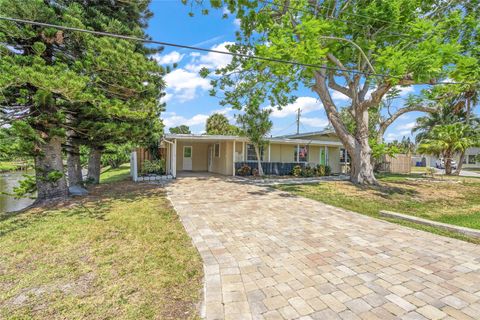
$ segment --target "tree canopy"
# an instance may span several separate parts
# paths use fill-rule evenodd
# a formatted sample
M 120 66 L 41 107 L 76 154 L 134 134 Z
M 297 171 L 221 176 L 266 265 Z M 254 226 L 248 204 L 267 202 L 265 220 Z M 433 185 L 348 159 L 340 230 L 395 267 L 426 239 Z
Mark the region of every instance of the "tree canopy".
M 2 21 L 0 25 L 0 92 L 0 123 L 10 125 L 9 134 L 20 138 L 24 143 L 22 152 L 29 153 L 35 160 L 39 199 L 65 196 L 67 192 L 61 152 L 68 132 L 70 143 L 86 144 L 93 147 L 102 147 L 106 144 L 148 140 L 153 136 L 160 136 L 162 126 L 158 116 L 164 107 L 158 102 L 163 94 L 164 84 L 162 78 L 164 70 L 148 57 L 152 50 L 139 43 L 75 32 L 65 32 L 49 27 Z M 148 0 L 136 3 L 90 3 L 67 0 L 48 2 L 39 0 L 27 1 L 12 1 L 0 0 L 0 13 L 6 16 L 79 28 L 128 34 L 144 37 L 144 28 L 151 14 L 148 10 Z
M 265 99 L 272 106 L 281 107 L 294 102 L 296 90 L 304 86 L 317 93 L 335 130 L 352 157 L 352 181 L 356 183 L 376 183 L 371 164 L 367 163 L 371 156 L 371 148 L 368 140 L 369 110 L 380 107 L 383 98 L 390 92 L 402 86 L 418 84 L 433 84 L 445 79 L 458 60 L 464 44 L 459 37 L 465 16 L 464 6 L 475 6 L 475 1 L 463 2 L 453 1 L 446 4 L 442 1 L 399 0 L 383 1 L 326 1 L 314 2 L 306 0 L 290 1 L 216 1 L 210 1 L 211 6 L 218 8 L 225 7 L 241 21 L 236 43 L 228 48 L 232 52 L 262 56 L 271 60 L 259 60 L 238 56 L 233 58 L 230 65 L 216 72 L 222 77 L 212 80 L 217 89 L 226 91 L 223 102 L 239 109 L 243 108 L 252 95 L 259 91 L 265 92 Z M 332 90 L 346 95 L 350 100 L 349 110 L 356 123 L 355 133 L 350 133 L 341 118 L 339 109 L 332 97 Z M 392 120 L 407 111 L 414 111 L 401 108 L 391 113 Z M 281 63 L 273 60 L 293 61 L 296 63 Z
M 190 128 L 186 125 L 182 125 L 178 126 L 169 128 L 170 133 L 175 134 L 191 134 L 191 132 Z
M 231 124 L 226 116 L 222 114 L 218 113 L 214 113 L 207 119 L 205 128 L 206 134 L 211 135 L 240 135 L 240 129 L 236 126 Z

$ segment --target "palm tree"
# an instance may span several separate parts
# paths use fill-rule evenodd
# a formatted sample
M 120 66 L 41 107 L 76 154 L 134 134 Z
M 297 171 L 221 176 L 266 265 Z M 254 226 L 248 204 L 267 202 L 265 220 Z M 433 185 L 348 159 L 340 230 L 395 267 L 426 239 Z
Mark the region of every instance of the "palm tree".
M 452 167 L 451 165 L 453 156 L 458 153 L 463 153 L 467 149 L 479 145 L 479 139 L 478 132 L 476 132 L 469 126 L 462 123 L 455 123 L 453 124 L 441 125 L 433 127 L 429 133 L 421 141 L 417 149 L 418 152 L 425 154 L 430 154 L 443 157 L 445 162 L 445 170 L 447 175 L 452 174 Z
M 464 109 L 457 109 L 454 105 L 450 104 L 446 104 L 441 106 L 436 113 L 432 113 L 422 117 L 417 118 L 416 123 L 412 130 L 412 133 L 416 133 L 415 141 L 418 143 L 427 137 L 433 128 L 440 126 L 456 123 L 462 122 L 466 122 L 467 114 Z M 473 122 L 478 122 L 479 118 L 474 118 L 469 120 Z

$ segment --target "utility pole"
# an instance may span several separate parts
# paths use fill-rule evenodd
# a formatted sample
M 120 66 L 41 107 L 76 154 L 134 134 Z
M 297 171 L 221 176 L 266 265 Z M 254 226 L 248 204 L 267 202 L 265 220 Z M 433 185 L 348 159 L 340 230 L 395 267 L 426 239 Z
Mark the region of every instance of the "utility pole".
M 299 134 L 300 126 L 300 120 L 301 110 L 299 107 L 297 110 L 297 117 L 296 121 L 297 127 L 296 133 Z

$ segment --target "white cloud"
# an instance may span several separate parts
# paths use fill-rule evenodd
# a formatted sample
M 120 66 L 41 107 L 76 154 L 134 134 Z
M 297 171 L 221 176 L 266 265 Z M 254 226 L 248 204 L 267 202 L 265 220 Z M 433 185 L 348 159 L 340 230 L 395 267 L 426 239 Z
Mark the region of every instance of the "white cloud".
M 225 108 L 223 109 L 214 110 L 208 114 L 202 114 L 202 113 L 194 115 L 191 117 L 186 117 L 179 115 L 174 112 L 164 112 L 161 117 L 166 128 L 166 129 L 177 126 L 182 125 L 186 125 L 190 127 L 196 126 L 200 126 L 203 131 L 206 121 L 211 114 L 217 113 L 224 114 L 229 120 L 233 120 L 233 116 L 228 114 L 234 110 L 231 108 Z M 202 131 L 198 131 L 197 133 L 202 133 Z M 196 131 L 191 128 L 192 132 Z
M 160 103 L 165 103 L 169 101 L 170 101 L 173 96 L 171 93 L 166 93 L 164 97 L 161 98 Z
M 199 72 L 202 68 L 215 69 L 225 67 L 231 60 L 231 56 L 227 55 L 210 52 L 206 54 L 202 54 L 195 52 L 188 55 L 190 62 L 183 67 L 176 69 L 166 75 L 165 79 L 167 86 L 168 95 L 161 101 L 167 101 L 175 99 L 181 102 L 184 102 L 192 100 L 196 98 L 200 90 L 205 91 L 211 89 L 210 80 L 200 77 Z M 177 52 L 172 52 L 171 54 L 158 57 L 157 61 L 165 62 L 166 61 L 171 62 L 183 59 L 184 55 Z M 233 42 L 224 42 L 212 47 L 213 50 L 222 51 L 229 51 L 225 47 Z
M 312 97 L 299 97 L 295 102 L 284 107 L 280 111 L 278 108 L 274 108 L 268 107 L 272 110 L 271 117 L 278 118 L 282 118 L 296 114 L 299 107 L 303 115 L 304 114 L 314 111 L 323 109 L 322 103 L 316 99 Z
M 391 142 L 395 140 L 399 140 L 399 135 L 397 134 L 392 133 L 388 133 L 385 137 L 385 141 L 387 142 Z
M 400 94 L 399 92 L 400 97 L 405 97 L 410 94 L 414 92 L 415 90 L 413 86 L 403 86 L 405 87 L 399 86 L 395 86 L 395 89 L 400 90 Z
M 205 123 L 208 117 L 208 115 L 202 114 L 197 114 L 190 118 L 187 118 L 176 114 L 176 113 L 172 112 L 167 114 L 170 114 L 168 115 L 163 117 L 163 122 L 166 127 L 169 128 L 181 125 L 185 125 L 190 126 L 200 125 Z
M 409 130 L 413 129 L 416 123 L 417 122 L 407 122 L 409 123 L 401 124 L 396 126 L 396 130 L 401 130 L 406 131 L 404 130 Z
M 176 51 L 173 51 L 165 55 L 162 55 L 156 54 L 152 56 L 159 64 L 171 64 L 180 62 L 183 59 L 184 55 L 185 54 L 180 54 L 180 53 Z
M 334 101 L 346 101 L 350 100 L 350 98 L 338 91 L 333 91 L 332 93 L 331 91 L 331 96 Z
M 219 35 L 221 36 L 216 36 L 200 42 L 196 43 L 190 46 L 201 47 L 208 44 L 217 42 L 218 41 L 223 38 L 224 38 L 224 35 Z M 195 53 L 197 52 L 193 53 L 190 55 L 196 54 L 198 53 Z M 198 55 L 200 55 L 199 52 Z
M 310 118 L 306 117 L 302 117 L 304 118 L 301 118 L 301 123 L 305 124 L 311 127 L 326 127 L 329 123 L 329 121 L 328 120 L 324 118 L 314 117 Z
M 165 79 L 169 93 L 182 102 L 188 101 L 194 99 L 197 94 L 197 89 L 205 90 L 209 90 L 211 86 L 208 80 L 200 77 L 198 73 L 188 71 L 184 69 L 177 69 L 165 75 Z
M 209 53 L 202 55 L 194 57 L 190 63 L 185 66 L 186 70 L 198 73 L 202 68 L 215 69 L 221 68 L 226 66 L 230 63 L 231 59 L 231 55 L 210 52 Z M 228 52 L 227 45 L 233 44 L 233 42 L 224 42 L 214 46 L 210 48 L 213 50 L 222 51 Z

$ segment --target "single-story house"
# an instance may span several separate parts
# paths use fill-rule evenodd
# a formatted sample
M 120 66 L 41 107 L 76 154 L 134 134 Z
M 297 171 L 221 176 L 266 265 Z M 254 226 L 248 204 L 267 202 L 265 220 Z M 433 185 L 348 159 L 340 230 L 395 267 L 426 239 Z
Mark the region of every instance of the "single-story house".
M 465 153 L 465 157 L 463 163 L 463 168 L 480 168 L 480 148 L 471 148 L 467 149 Z M 422 167 L 436 167 L 436 164 L 439 159 L 440 158 L 435 156 L 429 155 L 413 155 L 412 158 L 412 165 Z M 455 159 L 458 163 L 460 156 L 456 154 Z
M 234 176 L 239 168 L 245 164 L 255 169 L 257 165 L 256 153 L 253 146 L 246 137 L 218 135 L 174 134 L 164 134 L 160 144 L 161 152 L 166 162 L 166 173 L 174 177 L 180 172 L 184 171 L 205 172 Z M 313 166 L 320 164 L 329 166 L 334 174 L 342 172 L 349 163 L 349 158 L 341 142 L 333 130 L 325 130 L 313 132 L 266 138 L 267 143 L 261 151 L 262 167 L 266 174 L 289 174 L 294 165 Z M 136 159 L 141 156 L 137 153 L 132 154 L 133 171 L 138 171 L 140 164 Z

